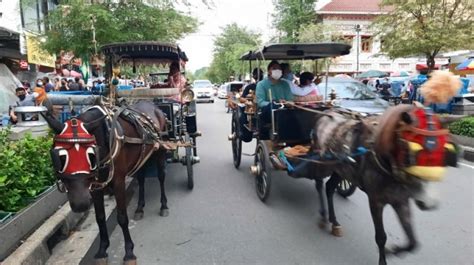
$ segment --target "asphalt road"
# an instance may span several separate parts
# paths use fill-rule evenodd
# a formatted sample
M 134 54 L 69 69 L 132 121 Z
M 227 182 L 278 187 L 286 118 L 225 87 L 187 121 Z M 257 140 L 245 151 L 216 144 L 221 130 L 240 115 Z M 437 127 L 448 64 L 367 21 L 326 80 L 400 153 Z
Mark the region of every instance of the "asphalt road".
M 166 185 L 170 213 L 168 217 L 159 217 L 159 184 L 156 178 L 147 178 L 145 217 L 140 222 L 130 221 L 130 228 L 139 264 L 336 264 L 377 264 L 378 254 L 374 238 L 374 229 L 371 219 L 366 195 L 359 190 L 347 200 L 336 195 L 335 203 L 338 220 L 343 225 L 344 236 L 338 239 L 330 234 L 329 229 L 321 230 L 317 225 L 319 204 L 313 181 L 292 179 L 283 173 L 274 175 L 270 197 L 265 204 L 260 201 L 255 192 L 254 179 L 248 170 L 254 157 L 243 157 L 240 171 L 233 168 L 231 146 L 227 139 L 230 129 L 230 114 L 225 113 L 223 101 L 218 100 L 213 104 L 198 104 L 198 125 L 204 136 L 198 140 L 198 150 L 202 163 L 195 165 L 195 186 L 193 191 L 187 191 L 185 167 L 175 164 L 168 166 Z M 389 264 L 474 264 L 474 206 L 473 164 L 464 162 L 458 169 L 449 169 L 449 174 L 445 181 L 439 184 L 442 198 L 441 208 L 431 212 L 422 212 L 413 205 L 415 231 L 421 246 L 415 253 L 388 259 Z M 405 242 L 405 238 L 392 209 L 387 206 L 384 217 L 388 238 L 388 244 Z M 121 264 L 124 253 L 123 236 L 118 225 L 112 234 L 109 252 L 109 264 Z M 129 206 L 129 216 L 133 216 L 137 197 L 136 193 Z M 244 145 L 244 152 L 253 153 L 255 142 Z

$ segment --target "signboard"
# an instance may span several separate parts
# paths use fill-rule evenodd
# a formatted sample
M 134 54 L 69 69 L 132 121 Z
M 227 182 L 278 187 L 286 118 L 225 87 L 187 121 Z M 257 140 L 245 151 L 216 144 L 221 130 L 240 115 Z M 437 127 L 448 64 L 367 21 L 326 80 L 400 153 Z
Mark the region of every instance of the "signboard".
M 50 54 L 44 50 L 40 47 L 39 37 L 28 33 L 25 33 L 26 37 L 27 54 L 28 62 L 31 64 L 35 64 L 48 67 L 55 68 L 55 64 L 56 58 L 55 56 Z

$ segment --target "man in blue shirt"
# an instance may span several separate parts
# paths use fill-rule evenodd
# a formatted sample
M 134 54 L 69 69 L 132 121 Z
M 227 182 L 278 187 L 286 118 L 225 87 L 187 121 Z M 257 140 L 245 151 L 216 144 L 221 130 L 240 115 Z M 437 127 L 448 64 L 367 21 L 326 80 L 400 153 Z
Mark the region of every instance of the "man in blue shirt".
M 293 100 L 293 95 L 290 88 L 289 83 L 281 79 L 282 75 L 282 71 L 279 62 L 273 61 L 269 63 L 267 68 L 268 72 L 268 76 L 257 84 L 256 91 L 257 102 L 258 106 L 262 111 L 262 118 L 264 122 L 270 122 L 271 113 L 272 105 L 273 104 L 269 104 L 274 101 L 282 103 Z M 269 92 L 269 91 L 271 91 L 271 96 Z

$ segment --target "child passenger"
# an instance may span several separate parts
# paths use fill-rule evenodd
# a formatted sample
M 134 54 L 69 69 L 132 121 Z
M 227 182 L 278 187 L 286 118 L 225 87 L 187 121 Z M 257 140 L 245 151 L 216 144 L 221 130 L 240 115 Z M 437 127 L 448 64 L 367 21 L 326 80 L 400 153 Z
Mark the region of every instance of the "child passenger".
M 292 94 L 295 96 L 294 101 L 297 102 L 322 101 L 322 96 L 318 94 L 318 90 L 316 84 L 312 81 L 314 80 L 314 76 L 312 73 L 308 72 L 303 72 L 300 76 L 300 85 L 298 86 L 291 86 Z

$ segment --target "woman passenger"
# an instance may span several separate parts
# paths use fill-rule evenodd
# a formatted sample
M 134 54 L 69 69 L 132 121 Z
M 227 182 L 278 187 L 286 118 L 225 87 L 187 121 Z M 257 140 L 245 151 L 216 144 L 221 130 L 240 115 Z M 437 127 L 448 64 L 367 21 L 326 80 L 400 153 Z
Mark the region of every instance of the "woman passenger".
M 292 92 L 295 97 L 295 102 L 296 102 L 322 101 L 322 96 L 318 94 L 318 90 L 316 84 L 314 84 L 313 79 L 314 81 L 314 76 L 312 73 L 308 72 L 303 72 L 300 76 L 300 85 L 298 86 L 291 86 L 291 88 Z

